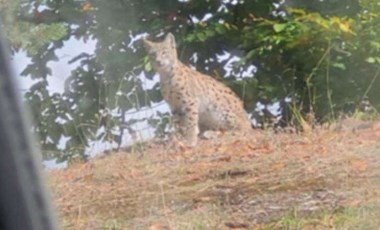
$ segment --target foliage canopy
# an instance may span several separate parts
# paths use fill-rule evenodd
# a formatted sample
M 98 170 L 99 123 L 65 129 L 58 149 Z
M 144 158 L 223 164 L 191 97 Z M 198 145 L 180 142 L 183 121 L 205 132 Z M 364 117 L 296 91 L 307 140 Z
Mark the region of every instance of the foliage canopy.
M 4 23 L 2 27 L 7 33 L 13 51 L 24 50 L 32 62 L 23 70 L 22 75 L 36 80 L 24 95 L 33 112 L 35 122 L 34 131 L 39 134 L 47 157 L 54 157 L 61 161 L 77 156 L 83 157 L 85 148 L 92 141 L 107 141 L 119 145 L 124 135 L 132 135 L 137 131 L 134 125 L 138 122 L 145 122 L 156 127 L 157 133 L 163 133 L 168 122 L 168 114 L 158 112 L 151 116 L 125 120 L 126 114 L 138 110 L 151 107 L 162 101 L 157 84 L 150 88 L 144 87 L 144 80 L 153 79 L 146 56 L 136 38 L 143 33 L 160 36 L 168 32 L 174 33 L 179 44 L 180 59 L 195 66 L 198 70 L 223 80 L 243 98 L 247 109 L 259 123 L 267 122 L 273 115 L 265 111 L 258 111 L 256 104 L 269 105 L 279 101 L 283 119 L 282 124 L 291 124 L 295 122 L 285 113 L 290 109 L 303 115 L 312 112 L 318 122 L 331 121 L 340 115 L 355 112 L 363 100 L 368 100 L 372 108 L 379 110 L 380 74 L 380 1 L 360 0 L 303 1 L 299 0 L 246 1 L 148 0 L 118 0 L 106 1 L 96 0 L 82 1 L 74 0 L 54 0 L 14 1 L 0 1 L 0 10 Z M 79 64 L 65 80 L 65 90 L 62 94 L 48 92 L 49 79 L 54 77 L 47 63 L 60 60 L 55 53 L 71 39 L 96 40 L 96 46 L 93 54 L 83 53 L 71 59 L 68 64 Z M 64 136 L 67 140 L 63 151 L 58 151 L 58 145 Z

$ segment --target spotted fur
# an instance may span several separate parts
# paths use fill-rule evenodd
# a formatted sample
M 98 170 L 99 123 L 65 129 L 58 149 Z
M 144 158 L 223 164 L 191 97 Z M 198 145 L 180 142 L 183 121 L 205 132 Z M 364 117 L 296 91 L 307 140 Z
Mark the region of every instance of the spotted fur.
M 188 143 L 193 146 L 197 143 L 197 137 L 200 131 L 213 130 L 247 130 L 251 128 L 251 124 L 244 109 L 241 100 L 235 95 L 233 91 L 220 82 L 211 77 L 194 70 L 185 65 L 178 60 L 175 39 L 173 35 L 169 33 L 162 42 L 153 42 L 146 39 L 143 40 L 144 46 L 150 58 L 151 63 L 154 69 L 160 76 L 160 86 L 163 97 L 170 107 L 175 119 L 178 124 L 178 130 L 185 138 Z

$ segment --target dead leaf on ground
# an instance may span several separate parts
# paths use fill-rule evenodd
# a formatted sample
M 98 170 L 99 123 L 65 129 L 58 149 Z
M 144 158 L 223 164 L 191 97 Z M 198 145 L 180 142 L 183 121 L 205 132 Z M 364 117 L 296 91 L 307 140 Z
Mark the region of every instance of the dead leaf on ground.
M 203 175 L 198 174 L 196 175 L 191 175 L 188 180 L 188 181 L 192 181 L 192 182 L 201 180 L 203 176 Z
M 149 230 L 168 230 L 170 229 L 167 225 L 159 223 L 160 224 L 154 224 L 149 227 Z
M 257 151 L 263 154 L 271 154 L 269 153 L 273 152 L 273 147 L 272 149 L 269 143 L 266 143 L 262 144 L 263 145 L 257 147 L 256 149 L 255 147 L 255 151 Z
M 208 202 L 212 200 L 212 197 L 208 196 L 203 196 L 205 197 L 198 197 L 193 199 L 193 202 L 196 203 L 204 202 Z
M 225 156 L 217 158 L 217 162 L 218 161 L 230 162 L 231 160 L 231 156 Z
M 88 174 L 75 178 L 73 182 L 77 182 L 79 181 L 84 182 L 88 182 L 93 181 L 94 177 L 94 174 L 92 173 L 88 173 Z
M 141 175 L 140 171 L 134 168 L 132 168 L 130 174 L 132 178 L 137 178 L 141 177 Z
M 283 163 L 275 163 L 277 164 L 273 164 L 271 167 L 271 169 L 275 171 L 279 171 L 285 168 L 285 164 Z
M 360 206 L 358 205 L 362 204 L 363 201 L 361 200 L 355 199 L 357 200 L 351 200 L 353 201 L 349 202 L 349 206 L 353 207 Z
M 328 153 L 326 152 L 328 152 L 326 147 L 324 146 L 318 146 L 316 150 L 317 153 L 321 155 L 324 155 Z
M 367 162 L 363 160 L 359 159 L 353 159 L 349 162 L 351 163 L 351 168 L 352 166 L 353 170 L 361 172 L 366 171 L 368 166 Z

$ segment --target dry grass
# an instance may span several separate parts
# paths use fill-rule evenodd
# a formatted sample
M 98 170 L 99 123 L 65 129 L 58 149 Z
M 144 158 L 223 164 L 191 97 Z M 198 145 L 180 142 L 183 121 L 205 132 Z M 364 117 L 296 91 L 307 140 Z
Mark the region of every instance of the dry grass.
M 121 152 L 97 158 L 88 163 L 75 165 L 65 170 L 54 170 L 50 172 L 50 184 L 64 229 L 245 229 L 375 229 L 379 226 L 380 202 L 380 125 L 376 124 L 363 128 L 355 121 L 354 126 L 338 130 L 320 128 L 304 134 L 276 134 L 265 131 L 254 131 L 251 135 L 242 136 L 226 134 L 214 140 L 202 141 L 195 149 L 175 148 L 155 143 L 147 144 L 145 150 L 137 153 Z

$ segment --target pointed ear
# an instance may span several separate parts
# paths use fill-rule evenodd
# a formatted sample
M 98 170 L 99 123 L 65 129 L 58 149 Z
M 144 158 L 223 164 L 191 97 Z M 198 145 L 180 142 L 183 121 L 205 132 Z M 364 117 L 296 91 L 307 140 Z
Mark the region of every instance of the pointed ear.
M 176 44 L 174 35 L 172 33 L 168 33 L 166 36 L 164 41 L 166 42 L 164 43 L 169 43 L 172 48 L 176 48 Z
M 143 41 L 143 45 L 145 49 L 150 49 L 153 45 L 153 43 L 145 38 L 143 38 L 142 41 Z

